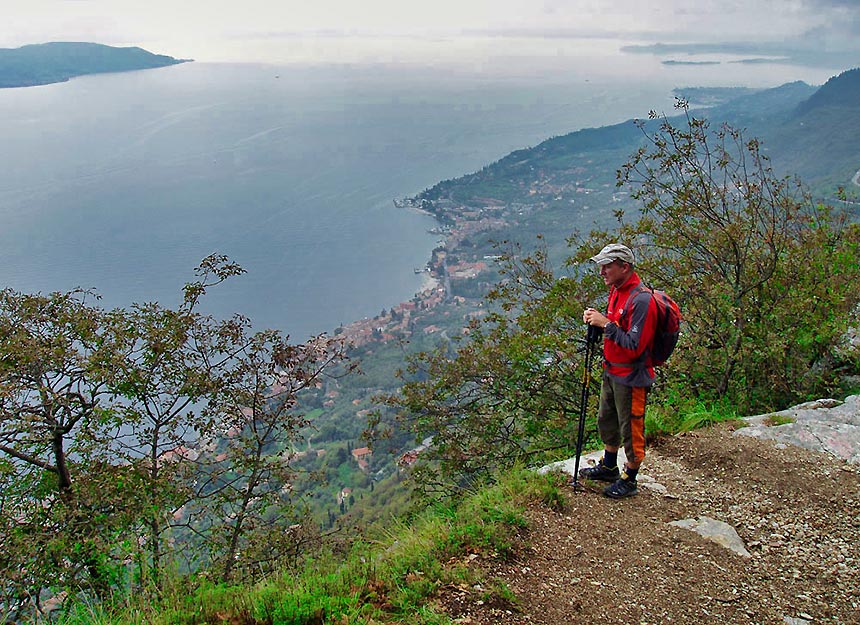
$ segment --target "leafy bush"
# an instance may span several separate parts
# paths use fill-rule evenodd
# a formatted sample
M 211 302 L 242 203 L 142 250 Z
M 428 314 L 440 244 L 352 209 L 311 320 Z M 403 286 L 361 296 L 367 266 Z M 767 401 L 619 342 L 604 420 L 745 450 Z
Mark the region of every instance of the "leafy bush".
M 584 304 L 596 291 L 592 280 L 555 280 L 543 251 L 522 259 L 512 252 L 505 257 L 504 280 L 488 297 L 487 307 L 495 311 L 470 325 L 468 337 L 413 356 L 403 374 L 405 385 L 386 402 L 398 411 L 401 424 L 420 441 L 432 436 L 432 444 L 421 453 L 415 473 L 421 488 L 429 494 L 469 489 L 492 480 L 499 470 L 545 461 L 560 449 L 568 448 L 576 436 L 576 424 L 584 374 L 585 330 L 580 317 Z M 593 409 L 597 393 L 590 394 Z
M 581 382 L 587 378 L 580 335 L 582 308 L 605 300 L 605 289 L 587 263 L 590 256 L 607 242 L 624 241 L 636 250 L 636 270 L 648 285 L 667 290 L 680 304 L 684 318 L 679 346 L 653 388 L 645 429 L 653 436 L 734 418 L 735 412 L 772 410 L 834 391 L 851 360 L 831 356 L 860 300 L 856 285 L 860 279 L 860 227 L 839 210 L 812 202 L 799 181 L 775 176 L 758 141 L 727 125 L 712 131 L 708 121 L 691 116 L 684 102 L 679 102 L 687 123 L 677 127 L 666 118 L 639 124 L 645 144 L 618 170 L 617 185 L 631 187 L 631 196 L 642 203 L 641 212 L 630 222 L 620 209 L 615 230 L 598 229 L 570 237 L 572 253 L 565 263 L 571 275 L 558 280 L 543 249 L 522 258 L 515 248 L 506 255 L 502 281 L 486 299 L 486 308 L 497 311 L 471 326 L 469 338 L 414 357 L 407 369 L 403 389 L 389 397 L 389 404 L 400 412 L 401 423 L 421 440 L 432 437 L 432 445 L 421 455 L 415 476 L 425 491 L 453 491 L 491 480 L 502 469 L 547 458 L 554 450 L 572 447 L 575 417 L 584 410 L 593 424 L 594 405 L 579 406 Z
M 742 132 L 725 125 L 714 131 L 706 120 L 692 117 L 682 101 L 687 126 L 675 127 L 666 118 L 652 135 L 642 126 L 647 143 L 618 172 L 618 185 L 633 185 L 632 196 L 644 203 L 641 216 L 632 224 L 621 223 L 617 237 L 636 246 L 638 267 L 655 285 L 668 290 L 681 303 L 686 321 L 685 335 L 671 368 L 682 373 L 687 395 L 704 399 L 728 398 L 742 410 L 770 409 L 778 402 L 791 403 L 834 389 L 836 382 L 832 367 L 825 364 L 858 301 L 860 230 L 845 214 L 811 201 L 799 181 L 775 176 L 757 139 L 745 139 Z

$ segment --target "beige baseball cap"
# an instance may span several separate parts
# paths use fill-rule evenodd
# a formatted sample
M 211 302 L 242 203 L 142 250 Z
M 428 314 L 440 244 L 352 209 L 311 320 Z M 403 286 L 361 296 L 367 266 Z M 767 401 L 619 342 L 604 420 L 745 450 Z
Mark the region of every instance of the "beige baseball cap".
M 618 259 L 630 264 L 635 264 L 634 256 L 632 250 L 623 244 L 614 243 L 606 246 L 596 255 L 589 259 L 600 265 L 606 265 Z

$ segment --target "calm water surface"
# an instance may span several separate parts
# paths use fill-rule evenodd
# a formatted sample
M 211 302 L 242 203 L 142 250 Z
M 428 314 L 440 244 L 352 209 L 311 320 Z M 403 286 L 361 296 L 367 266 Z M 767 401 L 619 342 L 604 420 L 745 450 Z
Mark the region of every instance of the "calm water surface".
M 309 68 L 191 63 L 157 70 L 79 78 L 62 84 L 0 92 L 0 285 L 31 292 L 95 287 L 108 307 L 155 299 L 173 305 L 198 262 L 212 252 L 226 254 L 249 272 L 216 288 L 206 305 L 219 316 L 241 311 L 259 327 L 279 328 L 298 339 L 377 312 L 410 297 L 421 285 L 412 268 L 423 265 L 438 240 L 426 231 L 434 225 L 428 217 L 392 206 L 392 199 L 415 193 L 443 179 L 471 172 L 513 150 L 577 128 L 614 123 L 671 105 L 671 86 L 691 83 L 691 76 L 670 75 L 657 66 L 637 77 L 571 75 L 570 80 L 504 79 L 451 74 L 430 68 L 350 67 Z

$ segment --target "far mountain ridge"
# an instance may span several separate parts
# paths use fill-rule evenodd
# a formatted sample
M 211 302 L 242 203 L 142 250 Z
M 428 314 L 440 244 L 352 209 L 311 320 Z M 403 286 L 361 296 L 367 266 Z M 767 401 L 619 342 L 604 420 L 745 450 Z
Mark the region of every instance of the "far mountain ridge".
M 856 116 L 848 116 L 824 104 L 841 101 L 841 106 L 860 106 L 860 70 L 849 70 L 819 88 L 797 81 L 733 98 L 720 105 L 702 109 L 691 109 L 691 114 L 709 119 L 714 130 L 724 122 L 742 130 L 745 138 L 759 137 L 780 173 L 798 175 L 812 188 L 827 186 L 829 190 L 848 184 L 860 160 L 860 123 L 855 123 Z M 416 201 L 448 201 L 474 207 L 483 206 L 487 198 L 503 202 L 534 205 L 542 201 L 546 208 L 560 210 L 552 205 L 563 195 L 557 191 L 567 187 L 589 192 L 593 199 L 598 189 L 614 190 L 615 172 L 638 147 L 644 137 L 631 119 L 611 126 L 583 129 L 548 139 L 535 146 L 516 151 L 474 173 L 438 183 L 417 196 Z M 580 206 L 585 198 L 572 197 L 564 203 Z M 578 219 L 559 215 L 569 229 Z M 541 196 L 540 187 L 549 188 L 554 200 Z M 657 111 L 672 118 L 673 111 Z M 649 127 L 656 122 L 645 121 Z
M 52 42 L 40 44 L 32 44 L 10 49 L 0 49 L 0 88 L 22 87 L 64 82 L 74 77 L 92 74 L 159 68 L 189 61 L 191 59 L 177 59 L 168 55 L 155 54 L 138 47 L 115 47 L 91 42 Z
M 822 86 L 795 107 L 788 119 L 771 129 L 762 133 L 768 153 L 779 170 L 791 174 L 797 174 L 809 185 L 832 190 L 841 187 L 846 189 L 850 196 L 856 197 L 858 193 L 856 175 L 860 166 L 860 79 L 860 69 L 851 69 L 831 78 Z
M 758 91 L 754 93 L 741 95 L 728 101 L 716 109 L 722 117 L 733 120 L 733 125 L 741 125 L 756 120 L 772 120 L 782 117 L 788 117 L 793 114 L 798 102 L 803 102 L 814 94 L 820 88 L 801 81 L 795 81 L 775 87 Z
M 796 115 L 804 115 L 817 108 L 828 106 L 855 108 L 860 108 L 860 68 L 854 68 L 831 78 L 804 102 L 799 105 L 796 111 Z
M 537 236 L 545 243 L 553 260 L 562 260 L 567 251 L 566 236 L 577 229 L 612 225 L 618 211 L 638 210 L 638 203 L 630 196 L 631 188 L 617 185 L 616 174 L 646 139 L 633 119 L 609 126 L 583 129 L 547 139 L 536 146 L 517 150 L 475 172 L 437 183 L 405 202 L 428 211 L 448 227 L 469 231 L 467 249 L 455 249 L 455 258 L 475 260 L 497 253 L 494 241 L 506 241 L 530 247 Z M 739 89 L 735 98 L 729 89 L 718 90 L 723 102 L 714 106 L 690 108 L 689 115 L 708 120 L 712 131 L 717 132 L 724 123 L 741 131 L 744 140 L 759 139 L 761 147 L 778 177 L 797 176 L 815 199 L 829 203 L 841 201 L 838 190 L 844 188 L 848 196 L 848 209 L 856 214 L 859 206 L 860 184 L 857 179 L 860 156 L 860 117 L 855 112 L 860 100 L 855 94 L 860 84 L 860 70 L 850 70 L 818 87 L 797 81 L 751 93 Z M 677 126 L 686 124 L 675 110 L 656 112 Z M 642 120 L 645 132 L 654 133 L 661 120 Z

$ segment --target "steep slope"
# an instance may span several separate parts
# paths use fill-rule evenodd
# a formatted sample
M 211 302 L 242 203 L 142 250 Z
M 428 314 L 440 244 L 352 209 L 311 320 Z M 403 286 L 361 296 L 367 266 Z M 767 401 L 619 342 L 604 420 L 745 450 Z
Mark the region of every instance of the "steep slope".
M 844 72 L 828 80 L 823 86 L 797 107 L 796 114 L 802 116 L 818 108 L 837 107 L 844 107 L 855 108 L 860 107 L 860 68 L 855 68 Z
M 514 241 L 530 247 L 537 235 L 543 237 L 555 261 L 566 253 L 565 237 L 577 228 L 586 229 L 594 225 L 613 227 L 615 210 L 633 211 L 640 207 L 629 196 L 631 188 L 616 188 L 616 173 L 645 140 L 632 120 L 617 125 L 585 129 L 548 139 L 535 147 L 519 150 L 471 174 L 438 183 L 412 199 L 412 203 L 435 214 L 442 222 L 462 226 L 467 219 L 488 224 L 479 236 L 469 236 L 473 248 L 463 253 L 477 258 L 494 252 L 490 241 Z M 744 139 L 759 138 L 777 176 L 798 176 L 815 197 L 835 202 L 837 186 L 860 191 L 851 181 L 860 168 L 860 124 L 859 71 L 844 72 L 819 89 L 799 81 L 766 90 L 742 95 L 716 107 L 691 111 L 694 116 L 708 119 L 714 131 L 725 123 L 743 131 Z M 646 129 L 653 133 L 658 122 L 648 121 Z M 685 124 L 683 118 L 670 118 L 678 127 Z M 477 232 L 482 227 L 480 223 L 468 225 Z
M 752 125 L 763 128 L 782 122 L 793 114 L 799 104 L 817 92 L 817 88 L 801 81 L 796 81 L 773 88 L 761 91 L 748 95 L 742 95 L 711 111 L 702 113 L 717 120 L 725 120 L 736 126 L 743 127 Z
M 477 235 L 469 237 L 472 248 L 464 253 L 475 258 L 495 253 L 491 241 L 514 241 L 530 247 L 537 236 L 543 237 L 553 261 L 560 261 L 567 252 L 565 238 L 576 229 L 587 229 L 593 226 L 613 227 L 617 210 L 634 211 L 640 206 L 630 198 L 631 187 L 616 187 L 616 173 L 646 139 L 633 120 L 611 126 L 585 129 L 549 139 L 534 147 L 516 151 L 474 173 L 441 182 L 415 197 L 412 203 L 433 213 L 444 223 L 463 225 L 468 218 L 479 223 L 466 226 L 478 232 L 483 218 L 488 226 Z M 815 88 L 799 81 L 776 88 L 738 97 L 718 107 L 693 111 L 692 115 L 708 118 L 715 131 L 724 122 L 745 130 L 745 138 L 764 137 L 767 151 L 770 136 L 777 136 L 799 104 L 815 93 Z M 804 151 L 793 162 L 780 161 L 778 172 L 813 176 L 817 162 L 809 162 Z M 659 120 L 646 121 L 646 130 L 653 135 Z M 681 127 L 686 122 L 676 116 L 672 121 Z
M 781 171 L 798 174 L 810 187 L 818 187 L 831 193 L 839 186 L 849 186 L 852 177 L 860 168 L 860 69 L 852 69 L 831 79 L 807 99 L 798 105 L 789 118 L 765 135 L 768 151 L 774 163 Z

